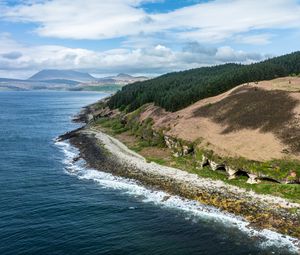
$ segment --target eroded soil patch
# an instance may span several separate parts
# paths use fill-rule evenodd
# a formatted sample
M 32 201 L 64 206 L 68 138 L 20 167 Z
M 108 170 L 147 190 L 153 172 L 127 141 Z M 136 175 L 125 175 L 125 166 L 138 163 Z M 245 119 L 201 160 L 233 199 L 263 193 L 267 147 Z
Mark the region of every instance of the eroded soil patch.
M 285 144 L 289 147 L 291 152 L 300 152 L 300 125 L 294 110 L 299 103 L 299 101 L 291 96 L 289 92 L 275 90 L 271 91 L 260 89 L 256 87 L 245 86 L 235 91 L 227 97 L 216 103 L 204 105 L 193 112 L 193 117 L 206 117 L 211 119 L 215 122 L 224 126 L 223 132 L 221 133 L 225 134 L 245 129 L 258 129 L 262 132 L 272 132 Z

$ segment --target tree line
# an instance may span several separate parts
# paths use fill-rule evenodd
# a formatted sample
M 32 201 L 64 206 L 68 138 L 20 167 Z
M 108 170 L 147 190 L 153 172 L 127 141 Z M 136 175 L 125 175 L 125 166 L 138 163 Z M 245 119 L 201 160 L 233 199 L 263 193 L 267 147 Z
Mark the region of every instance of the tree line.
M 237 64 L 227 64 L 210 67 L 205 67 L 179 72 L 169 73 L 153 79 L 141 82 L 137 82 L 126 86 L 110 98 L 108 104 L 111 109 L 119 108 L 128 112 L 132 111 L 147 103 L 153 103 L 164 108 L 169 111 L 176 111 L 186 107 L 202 99 L 220 94 L 241 84 L 250 82 L 254 82 L 292 75 L 300 73 L 300 52 L 295 52 L 290 54 L 269 59 L 262 62 L 247 65 Z

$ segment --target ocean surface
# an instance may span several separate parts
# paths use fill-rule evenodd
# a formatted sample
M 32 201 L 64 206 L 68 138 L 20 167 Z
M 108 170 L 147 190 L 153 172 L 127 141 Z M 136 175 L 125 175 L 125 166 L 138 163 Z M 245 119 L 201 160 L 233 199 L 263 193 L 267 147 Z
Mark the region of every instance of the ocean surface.
M 295 254 L 293 240 L 269 231 L 257 231 L 249 229 L 243 220 L 220 212 L 218 210 L 172 196 L 166 199 L 167 193 L 148 189 L 135 182 L 86 168 L 82 160 L 75 164 L 71 161 L 79 152 L 67 143 L 56 143 L 54 139 L 59 135 L 79 126 L 71 122 L 71 117 L 78 112 L 80 108 L 105 96 L 99 93 L 73 92 L 0 92 L 0 255 L 35 254 L 109 254 L 113 255 L 124 254 L 147 254 L 151 255 L 162 254 L 229 254 Z

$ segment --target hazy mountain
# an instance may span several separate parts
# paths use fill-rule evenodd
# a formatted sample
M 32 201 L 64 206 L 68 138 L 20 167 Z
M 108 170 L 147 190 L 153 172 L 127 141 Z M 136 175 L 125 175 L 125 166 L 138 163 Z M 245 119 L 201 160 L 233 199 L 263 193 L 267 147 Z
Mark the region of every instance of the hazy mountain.
M 0 78 L 0 83 L 5 82 L 20 82 L 24 80 L 9 78 Z
M 0 90 L 70 90 L 74 91 L 89 90 L 98 91 L 113 92 L 121 89 L 124 85 L 148 79 L 147 77 L 135 77 L 127 74 L 121 73 L 115 76 L 111 76 L 102 78 L 96 78 L 89 74 L 90 73 L 86 73 L 70 70 L 53 70 L 43 70 L 35 74 L 28 79 L 24 80 L 16 79 L 0 78 Z
M 129 79 L 136 78 L 132 76 L 124 73 L 121 73 L 119 74 L 113 78 L 117 79 Z
M 72 70 L 61 70 L 49 69 L 47 70 L 43 70 L 37 73 L 28 79 L 29 80 L 35 81 L 56 80 L 70 80 L 82 82 L 89 82 L 94 81 L 97 79 L 96 78 L 87 73 L 80 72 Z
M 97 79 L 96 83 L 101 84 L 110 84 L 125 85 L 131 83 L 133 83 L 139 81 L 144 81 L 148 79 L 148 77 L 140 76 L 137 77 L 129 75 L 130 74 L 121 73 L 115 76 L 111 76 L 100 78 Z

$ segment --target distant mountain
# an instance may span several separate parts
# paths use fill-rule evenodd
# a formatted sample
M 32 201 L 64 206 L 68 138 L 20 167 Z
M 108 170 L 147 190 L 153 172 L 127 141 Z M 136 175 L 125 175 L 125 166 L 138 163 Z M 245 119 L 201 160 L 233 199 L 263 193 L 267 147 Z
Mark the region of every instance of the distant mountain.
M 115 79 L 129 79 L 136 78 L 132 76 L 124 73 L 122 73 L 118 74 L 116 77 L 115 75 Z
M 111 76 L 100 78 L 98 78 L 96 82 L 93 83 L 98 83 L 99 85 L 104 84 L 109 84 L 124 85 L 132 83 L 139 81 L 144 81 L 148 79 L 148 77 L 141 76 L 137 77 L 129 75 L 130 74 L 121 73 L 115 76 Z
M 49 70 L 42 70 L 26 80 L 4 78 L 0 78 L 0 90 L 64 90 L 81 91 L 81 90 L 113 92 L 120 90 L 124 85 L 148 79 L 147 77 L 135 77 L 127 74 L 121 73 L 115 76 L 106 77 L 102 78 L 96 78 L 91 75 L 87 73 L 80 72 L 71 70 L 56 70 L 53 69 Z
M 46 81 L 53 80 L 69 80 L 83 82 L 89 82 L 94 81 L 97 79 L 96 78 L 87 73 L 80 72 L 72 70 L 61 70 L 50 69 L 46 70 L 43 70 L 37 73 L 28 79 L 28 80 L 33 81 L 43 81 L 48 80 Z
M 4 78 L 0 78 L 0 91 L 5 90 L 69 90 L 79 85 L 82 82 L 78 81 L 61 79 L 41 80 L 32 80 L 28 79 L 26 80 L 16 79 Z
M 24 81 L 19 79 L 5 78 L 0 78 L 0 83 L 5 82 L 17 82 Z

